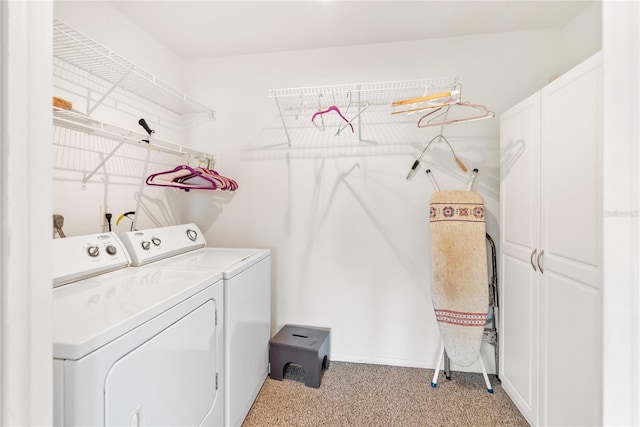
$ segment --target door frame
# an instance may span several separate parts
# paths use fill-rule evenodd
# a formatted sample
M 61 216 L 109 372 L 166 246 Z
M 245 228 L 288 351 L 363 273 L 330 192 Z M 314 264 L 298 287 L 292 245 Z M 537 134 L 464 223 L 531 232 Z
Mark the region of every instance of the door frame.
M 638 80 L 640 72 L 640 3 L 627 1 L 603 1 L 602 7 L 604 71 L 603 140 L 603 336 L 603 359 L 602 373 L 603 395 L 603 425 L 640 425 L 640 327 L 640 289 L 640 268 L 637 261 L 640 257 L 640 229 L 639 218 L 640 182 L 638 170 L 640 166 L 640 90 Z
M 49 1 L 36 2 L 24 1 L 1 1 L 0 6 L 0 127 L 0 388 L 0 425 L 51 425 L 52 419 L 51 279 L 52 179 L 51 165 L 52 151 L 51 137 L 52 131 L 52 35 L 53 3 Z

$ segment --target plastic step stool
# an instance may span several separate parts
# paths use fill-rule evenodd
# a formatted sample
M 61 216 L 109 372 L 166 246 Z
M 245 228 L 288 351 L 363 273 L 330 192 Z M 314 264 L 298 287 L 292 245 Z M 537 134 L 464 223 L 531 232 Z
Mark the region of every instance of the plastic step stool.
M 285 325 L 269 342 L 270 379 L 282 380 L 287 363 L 293 363 L 302 367 L 305 373 L 304 378 L 306 387 L 320 388 L 322 369 L 329 369 L 330 335 L 330 329 L 313 327 L 290 325 Z

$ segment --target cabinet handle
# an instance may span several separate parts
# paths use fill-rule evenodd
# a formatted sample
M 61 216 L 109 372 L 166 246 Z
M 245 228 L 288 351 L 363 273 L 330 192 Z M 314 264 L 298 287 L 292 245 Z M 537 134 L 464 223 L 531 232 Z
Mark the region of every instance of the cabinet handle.
M 534 249 L 531 254 L 530 258 L 530 262 L 533 269 L 537 272 L 537 269 L 534 263 L 533 257 L 534 258 L 537 251 L 537 249 Z
M 541 263 L 541 260 L 544 253 L 544 250 L 542 250 L 539 254 L 536 261 L 539 269 L 542 274 L 544 273 L 543 267 Z
M 129 423 L 128 426 L 131 427 L 139 427 L 143 426 L 143 417 L 142 419 L 143 411 L 143 407 L 141 403 L 136 409 L 129 414 L 129 420 L 128 418 Z

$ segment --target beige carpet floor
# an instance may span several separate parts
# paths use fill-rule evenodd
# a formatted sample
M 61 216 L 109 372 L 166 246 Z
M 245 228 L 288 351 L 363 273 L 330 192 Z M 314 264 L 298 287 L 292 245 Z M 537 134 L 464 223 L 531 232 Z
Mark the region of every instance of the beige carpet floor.
M 242 427 L 263 426 L 478 426 L 528 426 L 527 422 L 506 394 L 494 376 L 489 376 L 494 389 L 494 394 L 487 393 L 481 374 L 454 372 L 449 382 L 441 372 L 437 388 L 429 386 L 434 370 L 339 362 L 332 361 L 323 375 L 320 388 L 305 387 L 303 380 L 304 371 L 296 365 L 288 365 L 283 382 L 267 378 Z

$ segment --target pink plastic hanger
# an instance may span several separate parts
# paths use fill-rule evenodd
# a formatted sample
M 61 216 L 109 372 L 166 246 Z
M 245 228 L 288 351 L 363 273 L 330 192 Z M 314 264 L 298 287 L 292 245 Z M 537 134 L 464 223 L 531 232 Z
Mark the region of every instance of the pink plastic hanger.
M 218 189 L 223 190 L 228 190 L 233 191 L 237 190 L 238 186 L 236 181 L 220 174 L 216 171 L 203 167 L 196 167 L 194 171 L 200 172 L 209 177 L 216 182 Z
M 338 107 L 334 105 L 332 105 L 325 110 L 314 113 L 311 120 L 313 124 L 317 127 L 319 126 L 315 123 L 315 118 L 320 115 L 322 115 L 332 111 L 335 111 L 351 128 L 352 132 L 354 132 L 354 130 L 353 126 L 349 120 L 343 115 Z
M 180 165 L 172 170 L 155 173 L 148 176 L 146 180 L 147 185 L 170 187 L 182 189 L 189 191 L 190 189 L 207 190 L 217 190 L 218 186 L 215 180 L 199 171 L 196 170 L 187 165 Z
M 479 104 L 474 104 L 467 102 L 461 102 L 452 104 L 447 107 L 440 107 L 426 114 L 419 119 L 417 125 L 420 128 L 444 125 L 467 122 L 485 119 L 495 117 L 495 113 L 487 109 L 486 106 Z M 470 108 L 482 111 L 482 114 L 471 116 L 447 120 L 447 115 L 452 108 L 457 106 L 462 107 L 470 107 Z M 434 122 L 437 118 L 444 116 L 444 120 Z M 428 117 L 444 109 L 444 111 L 430 118 Z M 430 119 L 425 124 L 421 123 L 428 118 Z

